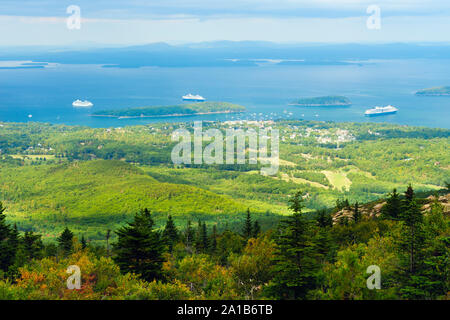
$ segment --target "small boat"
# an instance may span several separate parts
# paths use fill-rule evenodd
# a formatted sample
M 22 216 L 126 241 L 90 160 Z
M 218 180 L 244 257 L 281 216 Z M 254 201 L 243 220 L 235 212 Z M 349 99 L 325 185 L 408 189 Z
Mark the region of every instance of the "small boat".
M 206 100 L 205 98 L 199 95 L 196 95 L 189 94 L 185 95 L 181 98 L 185 101 L 189 101 L 202 102 Z
M 77 100 L 72 103 L 73 107 L 88 108 L 92 107 L 93 105 L 94 104 L 89 101 L 85 100 L 86 101 Z

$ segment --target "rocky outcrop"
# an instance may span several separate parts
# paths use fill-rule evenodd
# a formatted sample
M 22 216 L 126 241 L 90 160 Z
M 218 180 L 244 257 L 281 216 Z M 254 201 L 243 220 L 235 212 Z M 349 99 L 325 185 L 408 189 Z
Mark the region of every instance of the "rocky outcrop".
M 360 206 L 359 211 L 363 216 L 371 218 L 380 216 L 382 208 L 386 204 L 385 200 Z M 352 221 L 354 212 L 352 208 L 345 208 L 333 214 L 333 224 L 337 224 L 343 219 L 347 219 L 347 221 Z M 438 197 L 438 201 L 442 206 L 444 210 L 444 214 L 450 215 L 450 193 Z M 429 196 L 428 198 L 424 199 L 426 203 L 422 207 L 423 212 L 426 214 L 430 211 L 433 203 L 437 198 L 434 196 Z

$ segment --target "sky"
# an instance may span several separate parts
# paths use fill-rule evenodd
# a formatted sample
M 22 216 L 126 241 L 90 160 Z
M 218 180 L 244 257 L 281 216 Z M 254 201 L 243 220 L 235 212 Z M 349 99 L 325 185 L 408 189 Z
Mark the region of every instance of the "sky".
M 249 40 L 297 43 L 310 42 L 341 43 L 356 42 L 360 43 L 399 42 L 450 42 L 450 0 L 225 0 L 37 0 L 0 0 L 0 46 L 101 44 L 124 45 L 144 44 L 156 42 L 183 43 L 224 40 L 239 41 Z M 77 19 L 76 11 L 67 11 L 70 5 L 80 9 L 80 20 Z M 75 21 L 80 21 L 79 28 Z

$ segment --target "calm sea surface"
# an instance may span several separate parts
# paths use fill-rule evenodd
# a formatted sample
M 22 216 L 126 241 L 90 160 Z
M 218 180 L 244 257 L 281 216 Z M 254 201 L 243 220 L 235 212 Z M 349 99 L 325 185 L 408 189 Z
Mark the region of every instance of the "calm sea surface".
M 96 65 L 60 65 L 39 69 L 0 69 L 0 121 L 22 122 L 33 121 L 102 127 L 114 127 L 154 122 L 206 120 L 273 119 L 284 118 L 314 120 L 350 121 L 354 122 L 371 121 L 445 128 L 450 128 L 450 97 L 418 97 L 413 94 L 418 89 L 436 86 L 450 85 L 450 60 L 394 60 L 390 61 L 373 61 L 350 65 L 328 66 L 321 65 L 297 66 L 267 65 L 256 67 L 216 68 L 155 68 L 149 67 L 132 69 L 106 68 Z M 90 117 L 89 113 L 96 110 L 156 105 L 172 105 L 181 103 L 181 96 L 188 93 L 199 94 L 211 101 L 225 101 L 244 105 L 248 111 L 240 115 L 219 115 L 134 119 L 114 119 Z M 312 108 L 288 106 L 289 102 L 296 98 L 323 95 L 345 95 L 353 101 L 352 107 L 332 108 Z M 399 108 L 398 114 L 373 118 L 364 118 L 364 110 L 378 105 L 383 106 L 390 104 Z M 94 103 L 93 109 L 74 109 L 71 103 L 77 99 L 86 99 Z

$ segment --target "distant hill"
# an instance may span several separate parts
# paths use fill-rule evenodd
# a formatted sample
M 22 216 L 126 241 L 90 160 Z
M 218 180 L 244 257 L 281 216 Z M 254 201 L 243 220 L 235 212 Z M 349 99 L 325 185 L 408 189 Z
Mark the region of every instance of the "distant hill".
M 432 59 L 447 58 L 450 54 L 450 45 L 445 43 L 439 44 L 409 44 L 401 43 L 379 44 L 322 44 L 316 43 L 284 44 L 265 42 L 242 41 L 244 42 L 221 41 L 179 45 L 172 45 L 161 43 L 124 47 L 75 46 L 55 47 L 24 47 L 8 48 L 0 50 L 0 56 L 1 60 L 22 61 L 28 60 L 66 64 L 95 64 L 106 65 L 110 67 L 135 68 L 146 66 L 173 67 L 198 67 L 202 66 L 229 67 L 241 67 L 258 66 L 256 59 L 270 59 L 286 61 L 291 60 L 305 60 L 304 64 L 340 64 L 355 61 L 361 62 L 373 59 Z
M 164 223 L 168 213 L 174 216 L 177 221 L 184 221 L 189 218 L 196 222 L 197 217 L 208 216 L 234 216 L 245 212 L 246 207 L 237 201 L 197 187 L 158 181 L 137 167 L 121 161 L 103 160 L 77 162 L 58 165 L 27 166 L 0 170 L 0 194 L 8 211 L 8 217 L 23 230 L 32 229 L 53 238 L 66 224 L 78 234 L 83 233 L 90 239 L 102 239 L 99 232 L 108 227 L 114 230 L 118 226 L 131 219 L 133 215 L 142 208 L 149 208 L 157 221 Z
M 436 87 L 424 89 L 420 90 L 416 92 L 416 95 L 427 96 L 446 96 L 450 95 L 450 86 L 444 86 L 440 87 Z
M 342 96 L 322 96 L 324 97 L 302 98 L 291 102 L 290 105 L 303 106 L 313 107 L 326 106 L 347 106 L 351 105 L 351 101 L 346 97 Z
M 245 107 L 231 103 L 221 102 L 201 102 L 197 103 L 169 106 L 158 106 L 142 107 L 111 110 L 104 110 L 92 113 L 92 116 L 116 117 L 123 118 L 148 117 L 171 116 L 186 116 L 203 114 L 222 113 L 232 113 L 245 111 Z

